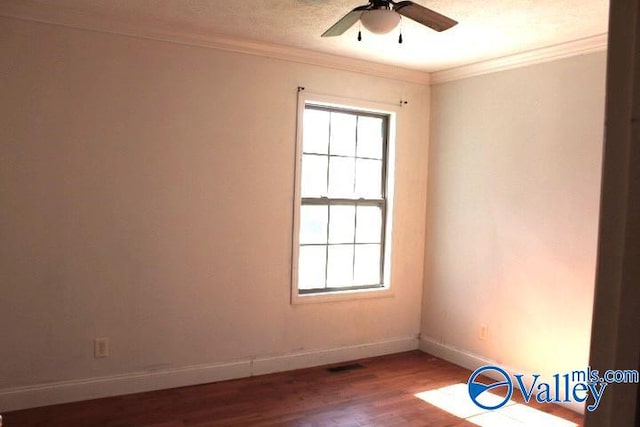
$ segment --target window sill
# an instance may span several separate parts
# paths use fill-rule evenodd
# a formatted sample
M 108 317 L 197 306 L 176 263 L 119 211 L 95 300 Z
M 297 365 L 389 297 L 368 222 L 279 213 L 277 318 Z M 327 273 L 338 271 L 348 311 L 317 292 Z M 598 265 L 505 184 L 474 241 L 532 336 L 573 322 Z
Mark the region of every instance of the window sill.
M 388 288 L 383 288 L 365 289 L 349 291 L 340 291 L 327 293 L 305 294 L 301 295 L 297 293 L 297 289 L 292 295 L 291 302 L 292 305 L 302 304 L 317 303 L 332 302 L 378 298 L 393 297 L 394 295 L 391 289 L 387 287 Z

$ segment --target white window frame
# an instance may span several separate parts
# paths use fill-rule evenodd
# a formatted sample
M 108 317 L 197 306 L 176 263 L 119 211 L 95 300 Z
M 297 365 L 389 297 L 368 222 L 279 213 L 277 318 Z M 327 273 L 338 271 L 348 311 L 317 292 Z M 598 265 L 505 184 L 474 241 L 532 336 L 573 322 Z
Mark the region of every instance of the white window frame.
M 291 304 L 313 303 L 377 297 L 389 297 L 394 295 L 391 284 L 392 254 L 393 243 L 392 236 L 394 213 L 395 141 L 396 137 L 396 122 L 399 108 L 391 105 L 332 96 L 322 95 L 301 91 L 298 96 L 296 140 L 295 173 L 292 245 L 291 294 Z M 300 210 L 302 202 L 301 191 L 301 173 L 302 159 L 304 111 L 307 104 L 348 110 L 358 112 L 380 114 L 388 116 L 388 127 L 386 161 L 386 192 L 385 196 L 386 212 L 386 221 L 383 225 L 384 233 L 384 243 L 382 287 L 359 289 L 348 289 L 331 292 L 311 293 L 300 294 L 298 288 L 298 265 L 300 221 Z

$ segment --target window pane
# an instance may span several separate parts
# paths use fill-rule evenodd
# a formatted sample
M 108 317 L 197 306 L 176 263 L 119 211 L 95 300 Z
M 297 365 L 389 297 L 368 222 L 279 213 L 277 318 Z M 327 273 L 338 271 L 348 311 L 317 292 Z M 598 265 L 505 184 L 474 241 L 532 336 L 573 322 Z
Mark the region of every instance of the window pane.
M 378 160 L 374 160 L 356 159 L 356 187 L 355 191 L 357 196 L 368 198 L 380 198 L 382 195 L 382 161 Z
M 368 245 L 355 245 L 355 252 L 354 277 L 354 283 L 358 285 L 372 285 L 381 284 L 380 271 L 380 255 L 381 245 L 375 244 Z
M 383 120 L 380 118 L 363 116 L 359 116 L 358 119 L 357 157 L 365 157 L 378 159 L 382 159 L 383 149 Z
M 330 207 L 329 242 L 330 243 L 354 243 L 355 223 L 355 206 L 349 205 L 334 205 Z
M 301 191 L 302 197 L 319 197 L 327 194 L 327 167 L 328 157 L 315 155 L 302 155 L 302 162 L 301 185 Z
M 298 189 L 302 198 L 299 206 L 299 237 L 297 274 L 299 283 L 298 287 L 302 293 L 320 293 L 328 291 L 332 288 L 373 287 L 380 286 L 383 279 L 381 271 L 384 266 L 381 256 L 384 247 L 385 201 L 385 182 L 387 127 L 388 119 L 386 115 L 306 104 L 303 113 L 301 153 Z
M 336 155 L 355 156 L 356 138 L 356 116 L 349 114 L 331 112 L 331 133 L 330 154 Z
M 356 241 L 358 243 L 377 243 L 381 242 L 382 226 L 382 211 L 380 207 L 376 206 L 358 206 L 357 211 L 357 218 Z
M 301 246 L 299 254 L 298 271 L 298 287 L 302 289 L 325 288 L 326 246 Z
M 302 205 L 300 212 L 300 244 L 322 244 L 327 242 L 328 206 L 306 205 Z
M 334 246 L 329 246 L 327 276 L 327 287 L 338 287 L 351 286 L 353 281 L 353 257 L 354 245 L 332 245 Z
M 329 197 L 353 197 L 354 189 L 355 159 L 351 158 L 331 157 L 329 163 Z
M 330 113 L 326 111 L 311 109 L 305 109 L 304 113 L 303 134 L 303 152 L 308 153 L 328 154 L 329 130 L 329 123 Z

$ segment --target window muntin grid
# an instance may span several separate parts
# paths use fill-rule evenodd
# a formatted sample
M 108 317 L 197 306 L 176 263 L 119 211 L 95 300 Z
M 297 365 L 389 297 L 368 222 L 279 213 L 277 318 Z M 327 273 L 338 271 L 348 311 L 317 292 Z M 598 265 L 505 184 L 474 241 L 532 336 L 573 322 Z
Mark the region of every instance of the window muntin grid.
M 383 287 L 386 210 L 386 165 L 389 119 L 388 115 L 306 104 L 303 116 L 301 191 L 298 266 L 298 292 L 303 294 Z

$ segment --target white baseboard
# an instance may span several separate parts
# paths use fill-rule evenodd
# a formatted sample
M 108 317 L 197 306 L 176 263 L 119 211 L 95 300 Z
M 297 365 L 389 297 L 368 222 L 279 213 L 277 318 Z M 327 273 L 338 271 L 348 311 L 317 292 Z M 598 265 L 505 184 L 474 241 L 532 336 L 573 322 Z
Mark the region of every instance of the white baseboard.
M 296 353 L 280 356 L 254 359 L 252 375 L 259 375 L 290 370 L 341 362 L 396 353 L 418 349 L 418 340 L 414 337 L 408 337 L 406 338 L 399 338 L 376 342 L 324 350 Z
M 251 358 L 231 362 L 192 366 L 147 372 L 130 373 L 105 377 L 91 378 L 4 389 L 0 389 L 0 412 L 4 412 L 42 406 L 99 398 L 221 381 L 315 366 L 389 354 L 418 349 L 418 340 L 414 337 L 406 337 L 343 347 L 292 353 L 267 357 Z
M 532 376 L 523 370 L 506 366 L 494 360 L 489 359 L 479 355 L 473 354 L 458 348 L 440 343 L 433 338 L 422 336 L 419 340 L 419 350 L 425 352 L 454 364 L 473 371 L 482 366 L 489 365 L 500 366 L 512 376 L 515 374 L 524 374 L 528 377 Z M 584 414 L 585 407 L 584 403 L 570 402 L 558 402 L 557 404 L 580 414 Z M 525 380 L 525 386 L 529 387 L 532 385 Z M 496 376 L 492 379 L 500 380 L 504 379 Z

